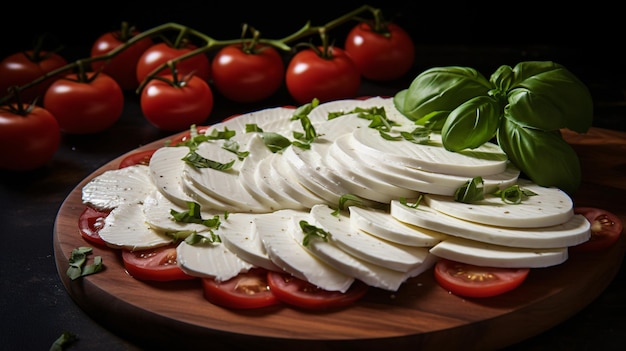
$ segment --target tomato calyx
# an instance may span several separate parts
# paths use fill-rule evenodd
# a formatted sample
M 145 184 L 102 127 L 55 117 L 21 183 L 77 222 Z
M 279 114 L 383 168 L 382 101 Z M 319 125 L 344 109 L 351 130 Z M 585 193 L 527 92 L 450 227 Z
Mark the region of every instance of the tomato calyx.
M 128 22 L 124 21 L 121 24 L 120 29 L 113 32 L 111 34 L 113 37 L 121 42 L 125 43 L 135 36 L 136 30 L 137 30 L 135 26 L 131 26 Z
M 195 70 L 183 76 L 180 76 L 177 70 L 173 61 L 168 61 L 167 66 L 170 70 L 172 72 L 171 76 L 156 76 L 148 77 L 147 81 L 151 79 L 154 79 L 162 81 L 173 87 L 183 87 L 187 85 L 191 78 L 195 74 Z
M 26 57 L 33 63 L 39 63 L 46 60 L 54 55 L 59 53 L 64 47 L 58 44 L 54 49 L 48 50 L 44 50 L 44 41 L 47 36 L 46 34 L 37 37 L 33 46 L 32 50 L 26 51 L 23 52 Z
M 13 91 L 16 103 L 11 104 L 3 105 L 0 109 L 11 113 L 17 115 L 24 117 L 28 116 L 33 110 L 36 106 L 35 101 L 31 103 L 20 103 L 19 90 L 17 87 L 10 87 Z

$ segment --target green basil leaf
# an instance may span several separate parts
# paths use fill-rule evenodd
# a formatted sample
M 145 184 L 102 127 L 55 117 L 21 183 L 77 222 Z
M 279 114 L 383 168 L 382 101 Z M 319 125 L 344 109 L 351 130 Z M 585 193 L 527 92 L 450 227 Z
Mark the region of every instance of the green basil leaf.
M 562 137 L 558 131 L 543 131 L 522 126 L 511 119 L 505 114 L 497 134 L 497 140 L 499 145 L 513 163 L 527 176 L 535 183 L 542 186 L 559 188 L 569 194 L 575 193 L 579 188 L 581 181 L 581 169 L 579 160 L 575 151 Z
M 574 75 L 564 67 L 558 64 L 550 62 L 533 62 L 521 62 L 512 70 L 516 76 L 514 84 L 508 92 L 508 98 L 509 104 L 507 108 L 509 116 L 521 125 L 547 131 L 567 128 L 580 133 L 584 133 L 591 127 L 593 118 L 593 103 L 591 95 L 587 87 Z
M 472 149 L 477 148 L 494 137 L 498 128 L 500 118 L 503 112 L 501 105 L 498 100 L 488 96 L 478 96 L 462 104 L 451 112 L 444 124 L 441 132 L 443 145 L 448 151 L 458 151 L 469 148 Z
M 481 95 L 487 95 L 488 91 L 492 89 L 491 83 L 474 68 L 451 66 L 449 67 L 437 67 L 426 70 L 417 76 L 412 82 L 408 88 L 397 93 L 394 97 L 395 107 L 408 118 L 415 121 L 431 113 L 439 111 L 451 111 L 461 104 L 474 97 Z

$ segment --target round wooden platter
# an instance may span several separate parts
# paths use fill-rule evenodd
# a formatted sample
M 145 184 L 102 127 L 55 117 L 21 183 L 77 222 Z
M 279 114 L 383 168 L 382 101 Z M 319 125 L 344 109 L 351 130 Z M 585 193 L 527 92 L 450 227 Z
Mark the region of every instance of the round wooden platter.
M 234 310 L 218 307 L 204 300 L 199 280 L 163 283 L 152 283 L 135 280 L 125 272 L 118 251 L 104 247 L 94 247 L 93 256 L 101 256 L 105 267 L 104 271 L 72 281 L 66 275 L 70 253 L 76 247 L 91 246 L 78 233 L 77 220 L 84 207 L 81 200 L 81 189 L 90 179 L 108 169 L 115 169 L 125 154 L 98 169 L 76 186 L 60 207 L 54 227 L 54 250 L 58 272 L 68 293 L 85 312 L 109 329 L 123 336 L 153 345 L 170 345 L 176 349 L 201 347 L 215 350 L 264 349 L 337 350 L 389 347 L 395 350 L 416 349 L 424 350 L 437 349 L 497 349 L 536 335 L 569 318 L 595 299 L 611 282 L 619 270 L 626 248 L 626 238 L 622 235 L 618 243 L 606 252 L 573 255 L 564 263 L 557 266 L 532 270 L 526 282 L 514 291 L 493 298 L 467 299 L 452 295 L 437 285 L 430 270 L 407 281 L 396 293 L 372 288 L 363 300 L 348 308 L 331 311 L 302 311 L 284 306 L 255 310 Z M 575 205 L 601 207 L 615 213 L 626 222 L 626 157 L 626 134 L 594 128 L 584 135 L 565 133 L 565 137 L 579 154 L 583 168 L 583 185 L 574 198 Z M 163 146 L 165 140 L 160 140 L 128 153 Z

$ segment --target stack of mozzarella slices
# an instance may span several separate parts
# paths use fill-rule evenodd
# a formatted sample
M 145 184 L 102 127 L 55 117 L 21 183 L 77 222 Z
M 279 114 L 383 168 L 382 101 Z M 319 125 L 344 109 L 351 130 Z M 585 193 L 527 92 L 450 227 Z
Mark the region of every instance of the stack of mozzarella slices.
M 568 248 L 590 239 L 590 225 L 583 215 L 574 215 L 572 199 L 559 189 L 542 187 L 519 177 L 519 171 L 496 144 L 488 143 L 471 151 L 451 152 L 444 149 L 439 134 L 432 134 L 426 144 L 385 138 L 356 109 L 382 108 L 394 127 L 386 133 L 393 136 L 414 130 L 416 126 L 396 110 L 391 98 L 374 97 L 364 100 L 342 100 L 319 104 L 307 116 L 318 135 L 308 149 L 293 145 L 274 153 L 265 145 L 264 132 L 277 133 L 293 141 L 293 132 L 304 132 L 301 121 L 293 118 L 293 108 L 272 108 L 242 115 L 212 126 L 204 132 L 231 130 L 237 132 L 229 141 L 218 139 L 201 143 L 196 151 L 201 157 L 224 164 L 235 161 L 231 169 L 198 168 L 182 160 L 190 150 L 187 146 L 163 146 L 153 154 L 149 166 L 141 165 L 106 171 L 92 179 L 82 190 L 83 203 L 99 209 L 111 211 L 100 234 L 110 247 L 137 250 L 178 243 L 177 258 L 180 267 L 190 275 L 227 280 L 254 267 L 287 272 L 327 290 L 346 291 L 356 278 L 377 288 L 395 291 L 408 279 L 428 270 L 439 257 L 481 266 L 538 268 L 561 264 L 568 258 Z M 485 199 L 471 204 L 456 202 L 453 197 L 456 190 L 474 177 L 483 177 Z M 202 218 L 220 217 L 219 229 L 174 220 L 171 211 L 186 212 L 191 201 L 200 205 Z M 491 193 L 516 184 L 537 194 L 510 205 Z M 196 245 L 177 240 L 172 233 L 208 233 L 218 234 L 222 242 Z M 312 237 L 305 246 L 302 222 L 328 233 L 327 239 Z M 362 199 L 360 204 L 337 212 L 341 200 L 346 194 Z M 240 158 L 232 151 L 233 141 L 248 156 Z M 248 123 L 263 131 L 245 132 Z M 340 116 L 329 119 L 331 112 Z

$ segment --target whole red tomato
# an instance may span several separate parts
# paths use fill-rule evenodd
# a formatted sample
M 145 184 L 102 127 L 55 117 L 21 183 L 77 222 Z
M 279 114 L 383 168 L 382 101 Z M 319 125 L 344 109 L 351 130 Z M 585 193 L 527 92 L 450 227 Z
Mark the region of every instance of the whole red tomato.
M 270 46 L 257 46 L 253 49 L 248 49 L 240 44 L 223 47 L 218 51 L 212 61 L 211 71 L 214 87 L 229 100 L 243 103 L 258 102 L 271 96 L 279 89 L 283 82 L 285 69 L 283 61 L 277 50 Z
M 19 171 L 33 170 L 43 166 L 51 160 L 59 147 L 61 138 L 61 132 L 57 121 L 49 111 L 39 106 L 28 104 L 19 105 L 14 104 L 0 107 L 0 169 Z
M 409 71 L 413 64 L 415 55 L 415 47 L 411 38 L 405 30 L 393 23 L 389 23 L 378 31 L 374 30 L 370 24 L 363 22 L 352 28 L 347 37 L 345 43 L 345 49 L 353 60 L 363 76 L 368 79 L 378 81 L 384 81 L 393 80 L 399 78 Z
M 153 45 L 142 54 L 137 63 L 136 72 L 136 78 L 139 83 L 143 82 L 150 73 L 158 67 L 170 60 L 179 57 L 196 49 L 196 47 L 190 44 L 179 47 L 173 47 L 164 42 Z M 208 82 L 211 77 L 211 66 L 208 57 L 204 54 L 198 54 L 178 62 L 176 66 L 178 74 L 182 75 L 193 74 Z M 159 76 L 167 76 L 173 73 L 167 68 L 159 72 Z
M 344 50 L 336 47 L 329 47 L 326 54 L 320 46 L 321 55 L 311 48 L 302 50 L 295 54 L 290 61 L 286 71 L 286 86 L 291 96 L 300 104 L 308 103 L 316 97 L 321 102 L 354 97 L 357 93 L 361 82 L 360 73 L 353 61 Z
M 81 78 L 76 74 L 69 74 L 53 83 L 45 94 L 43 104 L 56 118 L 62 131 L 71 134 L 90 134 L 103 131 L 110 127 L 120 118 L 123 111 L 124 103 L 123 91 L 115 80 L 106 74 L 101 72 L 97 74 L 93 72 L 86 72 L 86 77 Z
M 162 77 L 154 78 L 147 83 L 141 93 L 140 104 L 144 116 L 151 124 L 160 129 L 168 131 L 182 131 L 190 128 L 192 124 L 200 125 L 208 118 L 213 108 L 213 94 L 208 83 L 198 76 L 192 75 L 184 76 L 182 81 L 170 75 Z
M 103 72 L 115 79 L 123 90 L 135 90 L 138 86 L 137 75 L 136 70 L 139 59 L 144 52 L 154 44 L 151 38 L 147 37 L 133 43 L 110 59 L 110 61 L 96 61 L 91 64 L 94 72 L 102 67 Z M 90 53 L 91 57 L 95 57 L 105 55 L 111 51 L 123 45 L 127 45 L 128 41 L 140 33 L 139 31 L 127 26 L 123 24 L 121 29 L 102 34 L 93 44 Z
M 47 73 L 67 65 L 66 59 L 57 53 L 49 51 L 31 50 L 23 52 L 15 53 L 4 58 L 0 63 L 0 96 L 4 96 L 10 86 L 21 86 L 31 82 Z M 21 92 L 21 101 L 28 102 L 32 101 L 37 97 L 41 97 L 56 77 L 52 77 L 47 79 L 40 83 Z

